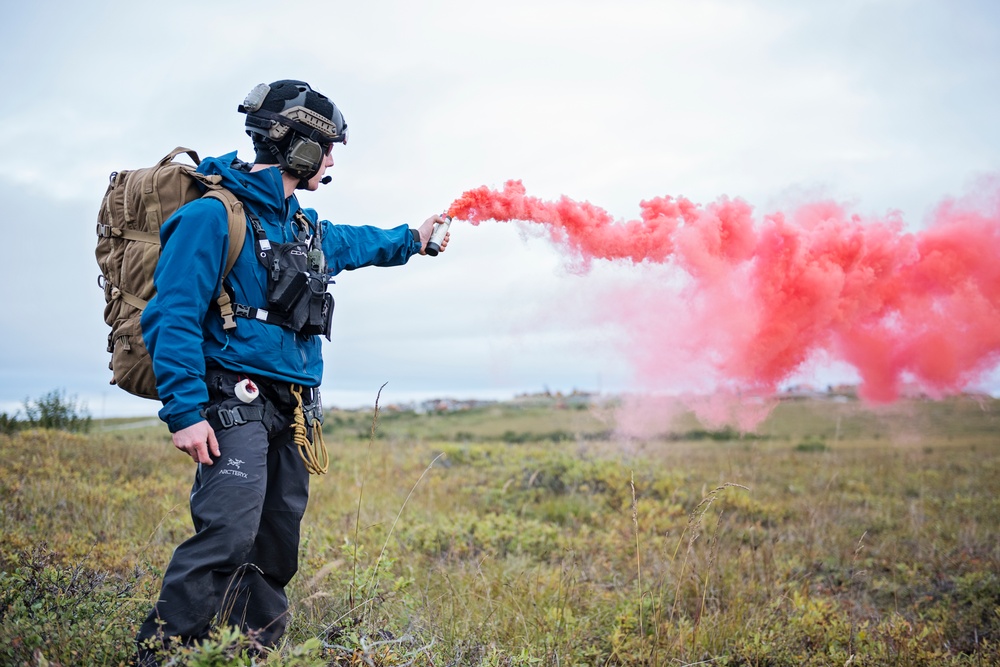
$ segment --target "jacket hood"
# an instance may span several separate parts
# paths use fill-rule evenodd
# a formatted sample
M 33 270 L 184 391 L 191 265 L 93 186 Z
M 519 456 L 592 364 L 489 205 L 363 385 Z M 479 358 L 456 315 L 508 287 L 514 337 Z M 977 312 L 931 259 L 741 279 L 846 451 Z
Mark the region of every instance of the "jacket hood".
M 222 179 L 221 184 L 245 204 L 262 213 L 267 212 L 282 213 L 288 209 L 280 170 L 275 167 L 268 168 L 254 172 L 249 171 L 250 165 L 237 159 L 236 151 L 217 157 L 208 157 L 202 160 L 197 171 L 206 175 L 219 175 Z

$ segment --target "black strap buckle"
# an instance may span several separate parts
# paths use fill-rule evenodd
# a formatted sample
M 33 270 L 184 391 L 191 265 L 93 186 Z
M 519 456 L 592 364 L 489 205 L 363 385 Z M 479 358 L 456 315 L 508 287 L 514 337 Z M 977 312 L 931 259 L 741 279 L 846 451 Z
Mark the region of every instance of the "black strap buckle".
M 238 405 L 231 408 L 217 408 L 215 411 L 215 416 L 222 429 L 226 429 L 245 424 L 251 421 L 261 421 L 263 417 L 263 412 L 261 408 L 257 406 L 247 405 Z
M 217 411 L 217 416 L 223 429 L 229 428 L 235 425 L 235 420 L 234 420 L 232 411 L 228 410 L 221 409 Z

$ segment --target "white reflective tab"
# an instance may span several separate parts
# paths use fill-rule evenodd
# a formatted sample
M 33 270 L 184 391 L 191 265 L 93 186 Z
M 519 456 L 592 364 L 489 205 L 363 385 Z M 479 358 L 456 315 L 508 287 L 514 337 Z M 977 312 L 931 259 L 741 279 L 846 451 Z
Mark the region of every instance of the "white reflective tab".
M 268 316 L 268 311 L 261 309 L 257 309 L 256 315 L 256 319 L 266 321 Z
M 260 245 L 262 249 L 266 250 L 270 250 L 271 248 L 270 244 L 268 239 L 264 239 L 260 241 Z

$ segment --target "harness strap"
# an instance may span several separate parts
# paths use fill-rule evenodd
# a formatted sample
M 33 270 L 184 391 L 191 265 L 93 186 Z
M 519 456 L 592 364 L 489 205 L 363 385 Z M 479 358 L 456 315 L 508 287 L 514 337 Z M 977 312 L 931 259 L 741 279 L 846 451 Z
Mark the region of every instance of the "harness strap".
M 289 319 L 263 308 L 257 308 L 236 303 L 233 306 L 233 316 L 248 319 L 256 319 L 274 325 L 283 326 Z
M 270 242 L 258 218 L 252 214 L 248 212 L 248 214 L 255 237 L 257 248 L 256 256 L 265 269 L 270 271 L 272 254 Z
M 220 406 L 212 406 L 203 411 L 203 415 L 213 429 L 218 430 L 230 428 L 234 426 L 242 425 L 252 421 L 263 421 L 265 410 L 259 406 L 243 404 L 229 408 L 224 408 Z
M 250 220 L 257 246 L 257 257 L 259 261 L 269 272 L 276 269 L 273 263 L 271 243 L 262 225 L 257 217 L 247 211 L 247 216 Z M 317 248 L 322 249 L 322 225 L 318 223 L 315 226 L 301 208 L 292 215 L 300 228 L 297 235 L 297 240 L 306 244 L 311 248 Z

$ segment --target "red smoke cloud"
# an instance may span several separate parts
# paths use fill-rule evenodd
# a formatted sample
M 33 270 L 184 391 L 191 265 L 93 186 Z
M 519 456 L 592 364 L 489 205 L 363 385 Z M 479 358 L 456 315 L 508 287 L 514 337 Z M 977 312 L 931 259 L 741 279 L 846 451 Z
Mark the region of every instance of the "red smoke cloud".
M 640 219 L 619 222 L 601 208 L 564 197 L 550 202 L 528 196 L 520 181 L 508 181 L 500 191 L 482 187 L 466 192 L 449 207 L 448 215 L 471 222 L 521 220 L 544 225 L 554 241 L 585 263 L 597 259 L 676 265 L 690 277 L 682 300 L 668 299 L 675 312 L 649 316 L 615 303 L 632 339 L 637 372 L 670 373 L 668 360 L 677 355 L 656 328 L 665 321 L 687 335 L 687 351 L 708 359 L 721 380 L 741 391 L 772 393 L 817 353 L 853 365 L 862 379 L 861 395 L 874 402 L 887 402 L 897 398 L 904 382 L 913 381 L 934 395 L 958 392 L 997 364 L 1000 346 L 1000 183 L 988 184 L 986 198 L 947 201 L 938 206 L 925 230 L 908 234 L 898 214 L 879 219 L 861 217 L 832 202 L 811 203 L 790 211 L 755 216 L 751 206 L 738 199 L 722 198 L 708 205 L 697 205 L 684 198 L 659 197 L 640 203 Z

